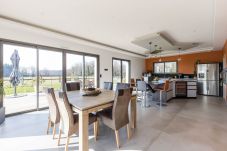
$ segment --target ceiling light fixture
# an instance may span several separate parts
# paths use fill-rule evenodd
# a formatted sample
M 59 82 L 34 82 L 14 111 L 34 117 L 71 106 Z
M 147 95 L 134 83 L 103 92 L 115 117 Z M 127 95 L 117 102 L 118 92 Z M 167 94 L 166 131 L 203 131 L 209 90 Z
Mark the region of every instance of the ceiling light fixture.
M 181 61 L 180 52 L 181 52 L 181 48 L 178 48 L 179 54 L 178 59 L 177 59 L 179 63 Z
M 158 61 L 161 62 L 163 60 L 161 59 L 161 54 L 160 54 L 159 58 L 160 57 Z M 158 45 L 154 45 L 155 46 L 155 51 L 157 51 L 158 50 L 157 47 L 158 47 Z M 161 50 L 162 49 L 162 47 L 159 47 L 159 50 Z M 157 56 L 159 55 L 157 54 Z M 161 53 L 161 52 L 160 52 Z

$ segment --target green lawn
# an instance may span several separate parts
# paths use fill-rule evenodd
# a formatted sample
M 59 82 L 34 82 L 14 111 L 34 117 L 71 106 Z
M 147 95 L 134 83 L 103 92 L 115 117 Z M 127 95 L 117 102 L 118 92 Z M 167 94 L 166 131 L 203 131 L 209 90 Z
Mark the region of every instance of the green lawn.
M 17 93 L 28 93 L 35 92 L 36 88 L 36 80 L 35 80 L 31 78 L 25 78 L 27 79 L 23 78 L 25 79 L 18 85 L 16 89 L 17 91 Z M 40 81 L 40 91 L 42 91 L 42 88 L 45 87 L 53 87 L 55 89 L 60 89 L 61 87 L 61 82 L 58 77 L 50 77 L 46 78 L 42 78 L 45 80 Z M 4 79 L 4 87 L 5 95 L 12 95 L 14 92 L 14 88 L 10 83 L 8 79 L 6 79 L 8 78 Z
M 27 93 L 36 92 L 36 81 L 34 77 L 26 77 L 17 87 L 16 89 L 18 94 L 23 93 Z M 42 77 L 42 80 L 40 80 L 40 84 L 39 91 L 42 91 L 43 87 L 52 87 L 56 90 L 62 89 L 61 88 L 61 78 L 59 77 Z M 5 95 L 10 95 L 14 94 L 14 87 L 10 84 L 9 79 L 10 78 L 4 78 L 4 89 Z M 93 77 L 86 77 L 89 79 L 93 79 Z M 70 79 L 70 77 L 67 77 L 67 79 Z M 82 77 L 79 77 L 79 79 L 82 79 Z

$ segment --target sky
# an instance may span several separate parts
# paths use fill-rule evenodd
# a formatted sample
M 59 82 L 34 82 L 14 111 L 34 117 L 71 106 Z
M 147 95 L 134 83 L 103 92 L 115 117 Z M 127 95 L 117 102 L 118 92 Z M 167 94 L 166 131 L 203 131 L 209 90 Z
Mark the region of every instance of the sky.
M 13 45 L 4 44 L 3 47 L 3 60 L 4 64 L 12 64 L 10 58 L 13 53 L 15 49 L 18 50 L 19 55 L 20 59 L 19 66 L 22 67 L 36 67 L 36 54 L 37 56 L 36 48 L 29 47 L 25 47 Z M 40 57 L 39 66 L 40 70 L 46 69 L 57 70 L 61 70 L 62 66 L 62 54 L 61 52 L 49 51 L 40 49 L 39 52 L 39 59 Z M 83 57 L 80 55 L 71 54 L 67 54 L 67 68 L 69 68 L 74 64 L 78 62 L 83 62 Z M 95 61 L 96 59 L 97 58 L 85 56 L 87 62 L 88 61 Z

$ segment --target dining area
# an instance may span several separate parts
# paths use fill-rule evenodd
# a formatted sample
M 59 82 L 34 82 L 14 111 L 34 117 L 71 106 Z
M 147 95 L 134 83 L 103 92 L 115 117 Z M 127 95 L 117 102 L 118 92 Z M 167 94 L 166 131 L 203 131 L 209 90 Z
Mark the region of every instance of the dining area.
M 84 90 L 75 90 L 74 88 L 78 89 L 78 86 L 70 86 L 66 87 L 66 91 L 56 91 L 52 88 L 47 88 L 45 92 L 49 106 L 48 110 L 37 111 L 23 114 L 17 116 L 9 117 L 1 127 L 0 136 L 0 140 L 1 148 L 8 150 L 39 151 L 72 150 L 82 150 L 97 151 L 118 150 L 123 151 L 136 150 L 134 151 L 166 150 L 187 151 L 186 145 L 191 144 L 191 148 L 202 149 L 194 144 L 198 143 L 210 142 L 206 139 L 211 136 L 216 139 L 221 136 L 212 132 L 219 132 L 218 127 L 214 122 L 225 122 L 224 117 L 225 109 L 220 99 L 211 97 L 198 96 L 197 102 L 192 99 L 177 99 L 173 98 L 170 102 L 167 102 L 168 107 L 161 107 L 155 103 L 151 103 L 151 99 L 146 100 L 150 107 L 143 107 L 144 100 L 141 100 L 140 92 L 133 91 L 131 95 L 131 89 L 122 89 L 119 91 L 108 89 L 113 89 L 110 82 L 103 87 L 97 96 L 85 96 Z M 224 113 L 218 117 L 210 113 L 208 118 L 204 112 L 213 112 Z M 220 147 L 217 142 L 211 142 L 210 146 Z M 127 83 L 117 87 L 124 87 L 128 85 Z M 210 122 L 205 126 L 203 121 Z M 220 103 L 214 104 L 214 99 Z M 194 140 L 195 136 L 199 139 Z M 213 129 L 215 127 L 218 129 Z
M 45 90 L 47 98 L 49 105 L 49 112 L 47 134 L 52 131 L 53 139 L 57 138 L 57 145 L 59 146 L 61 143 L 62 135 L 66 135 L 65 151 L 68 151 L 68 147 L 70 143 L 70 137 L 73 135 L 77 135 L 79 140 L 79 147 L 78 145 L 80 151 L 89 151 L 89 125 L 93 125 L 93 133 L 95 142 L 99 140 L 100 123 L 105 125 L 114 131 L 115 134 L 116 146 L 119 149 L 121 145 L 119 135 L 119 129 L 126 128 L 128 141 L 133 135 L 134 129 L 136 128 L 137 100 L 137 95 L 130 86 L 130 84 L 122 83 L 118 83 L 115 91 L 113 90 L 111 82 L 104 82 L 104 89 L 93 89 L 89 91 L 88 90 L 92 88 L 80 89 L 80 82 L 70 82 L 66 84 L 66 91 L 56 91 L 52 88 L 46 88 Z M 89 92 L 87 94 L 86 89 Z

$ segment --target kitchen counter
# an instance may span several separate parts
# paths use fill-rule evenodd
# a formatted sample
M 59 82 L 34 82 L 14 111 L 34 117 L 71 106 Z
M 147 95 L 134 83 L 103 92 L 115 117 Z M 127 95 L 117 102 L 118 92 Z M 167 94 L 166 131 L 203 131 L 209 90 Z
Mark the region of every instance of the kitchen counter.
M 197 79 L 189 78 L 183 78 L 181 79 L 172 79 L 169 81 L 190 81 L 197 82 Z

